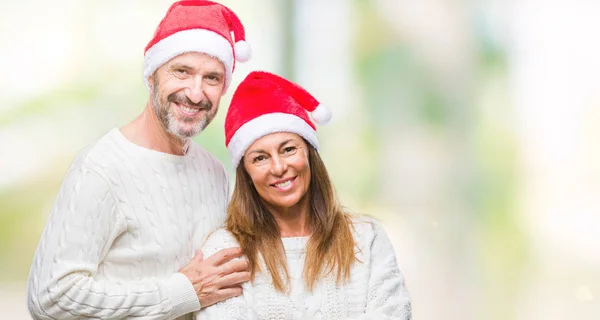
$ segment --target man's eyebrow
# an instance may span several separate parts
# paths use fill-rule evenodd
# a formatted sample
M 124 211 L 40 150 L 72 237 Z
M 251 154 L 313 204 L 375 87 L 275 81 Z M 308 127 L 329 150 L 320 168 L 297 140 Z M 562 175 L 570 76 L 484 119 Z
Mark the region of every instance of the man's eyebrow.
M 183 69 L 187 71 L 192 71 L 193 69 L 193 68 L 187 65 L 179 63 L 175 63 L 170 66 L 171 71 L 172 70 L 179 69 Z

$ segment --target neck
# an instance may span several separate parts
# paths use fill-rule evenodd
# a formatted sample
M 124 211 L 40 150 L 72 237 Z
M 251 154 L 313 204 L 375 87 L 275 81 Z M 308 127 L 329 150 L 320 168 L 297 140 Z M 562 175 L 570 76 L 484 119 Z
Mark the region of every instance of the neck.
M 149 100 L 143 112 L 135 119 L 121 129 L 124 136 L 129 140 L 136 144 L 149 149 L 165 153 L 176 155 L 184 155 L 189 139 L 183 140 L 168 132 L 161 123 L 157 116 L 151 101 Z
M 309 236 L 311 233 L 309 222 L 308 197 L 306 196 L 297 204 L 288 208 L 280 208 L 268 207 L 268 209 L 273 215 L 278 225 L 280 231 L 281 237 L 290 237 Z

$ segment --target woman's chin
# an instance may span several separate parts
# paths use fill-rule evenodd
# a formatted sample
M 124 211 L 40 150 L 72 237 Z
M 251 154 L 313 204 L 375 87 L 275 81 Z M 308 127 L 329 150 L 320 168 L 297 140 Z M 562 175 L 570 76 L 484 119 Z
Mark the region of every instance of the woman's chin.
M 284 197 L 279 197 L 269 202 L 269 206 L 276 209 L 280 212 L 286 212 L 299 206 L 302 198 L 301 196 L 294 194 L 293 195 L 289 195 Z

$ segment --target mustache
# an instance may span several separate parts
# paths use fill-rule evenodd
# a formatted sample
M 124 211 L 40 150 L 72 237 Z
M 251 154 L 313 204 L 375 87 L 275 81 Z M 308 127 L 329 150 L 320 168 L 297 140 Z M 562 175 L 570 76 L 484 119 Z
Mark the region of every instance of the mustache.
M 207 99 L 203 99 L 197 103 L 192 102 L 188 97 L 183 94 L 179 92 L 175 92 L 175 93 L 170 94 L 167 99 L 168 101 L 189 106 L 194 107 L 201 109 L 206 109 L 208 110 L 212 108 L 212 103 L 211 101 Z

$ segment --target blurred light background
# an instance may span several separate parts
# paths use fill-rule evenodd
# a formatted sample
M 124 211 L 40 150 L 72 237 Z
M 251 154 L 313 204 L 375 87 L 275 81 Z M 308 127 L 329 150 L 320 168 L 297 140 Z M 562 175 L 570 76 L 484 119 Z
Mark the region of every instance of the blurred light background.
M 223 2 L 239 14 L 253 49 L 253 60 L 237 66 L 232 89 L 253 69 L 270 70 L 296 81 L 333 109 L 334 117 L 330 125 L 318 128 L 324 158 L 344 204 L 353 211 L 372 214 L 383 220 L 393 242 L 413 300 L 414 320 L 600 319 L 600 40 L 600 1 L 584 0 L 231 0 Z M 36 0 L 0 0 L 0 319 L 28 319 L 25 302 L 25 287 L 32 257 L 63 175 L 77 152 L 115 126 L 123 126 L 141 112 L 148 97 L 142 78 L 143 49 L 172 1 L 166 0 Z M 233 174 L 224 144 L 223 120 L 232 90 L 223 98 L 218 118 L 196 140 L 217 155 Z

